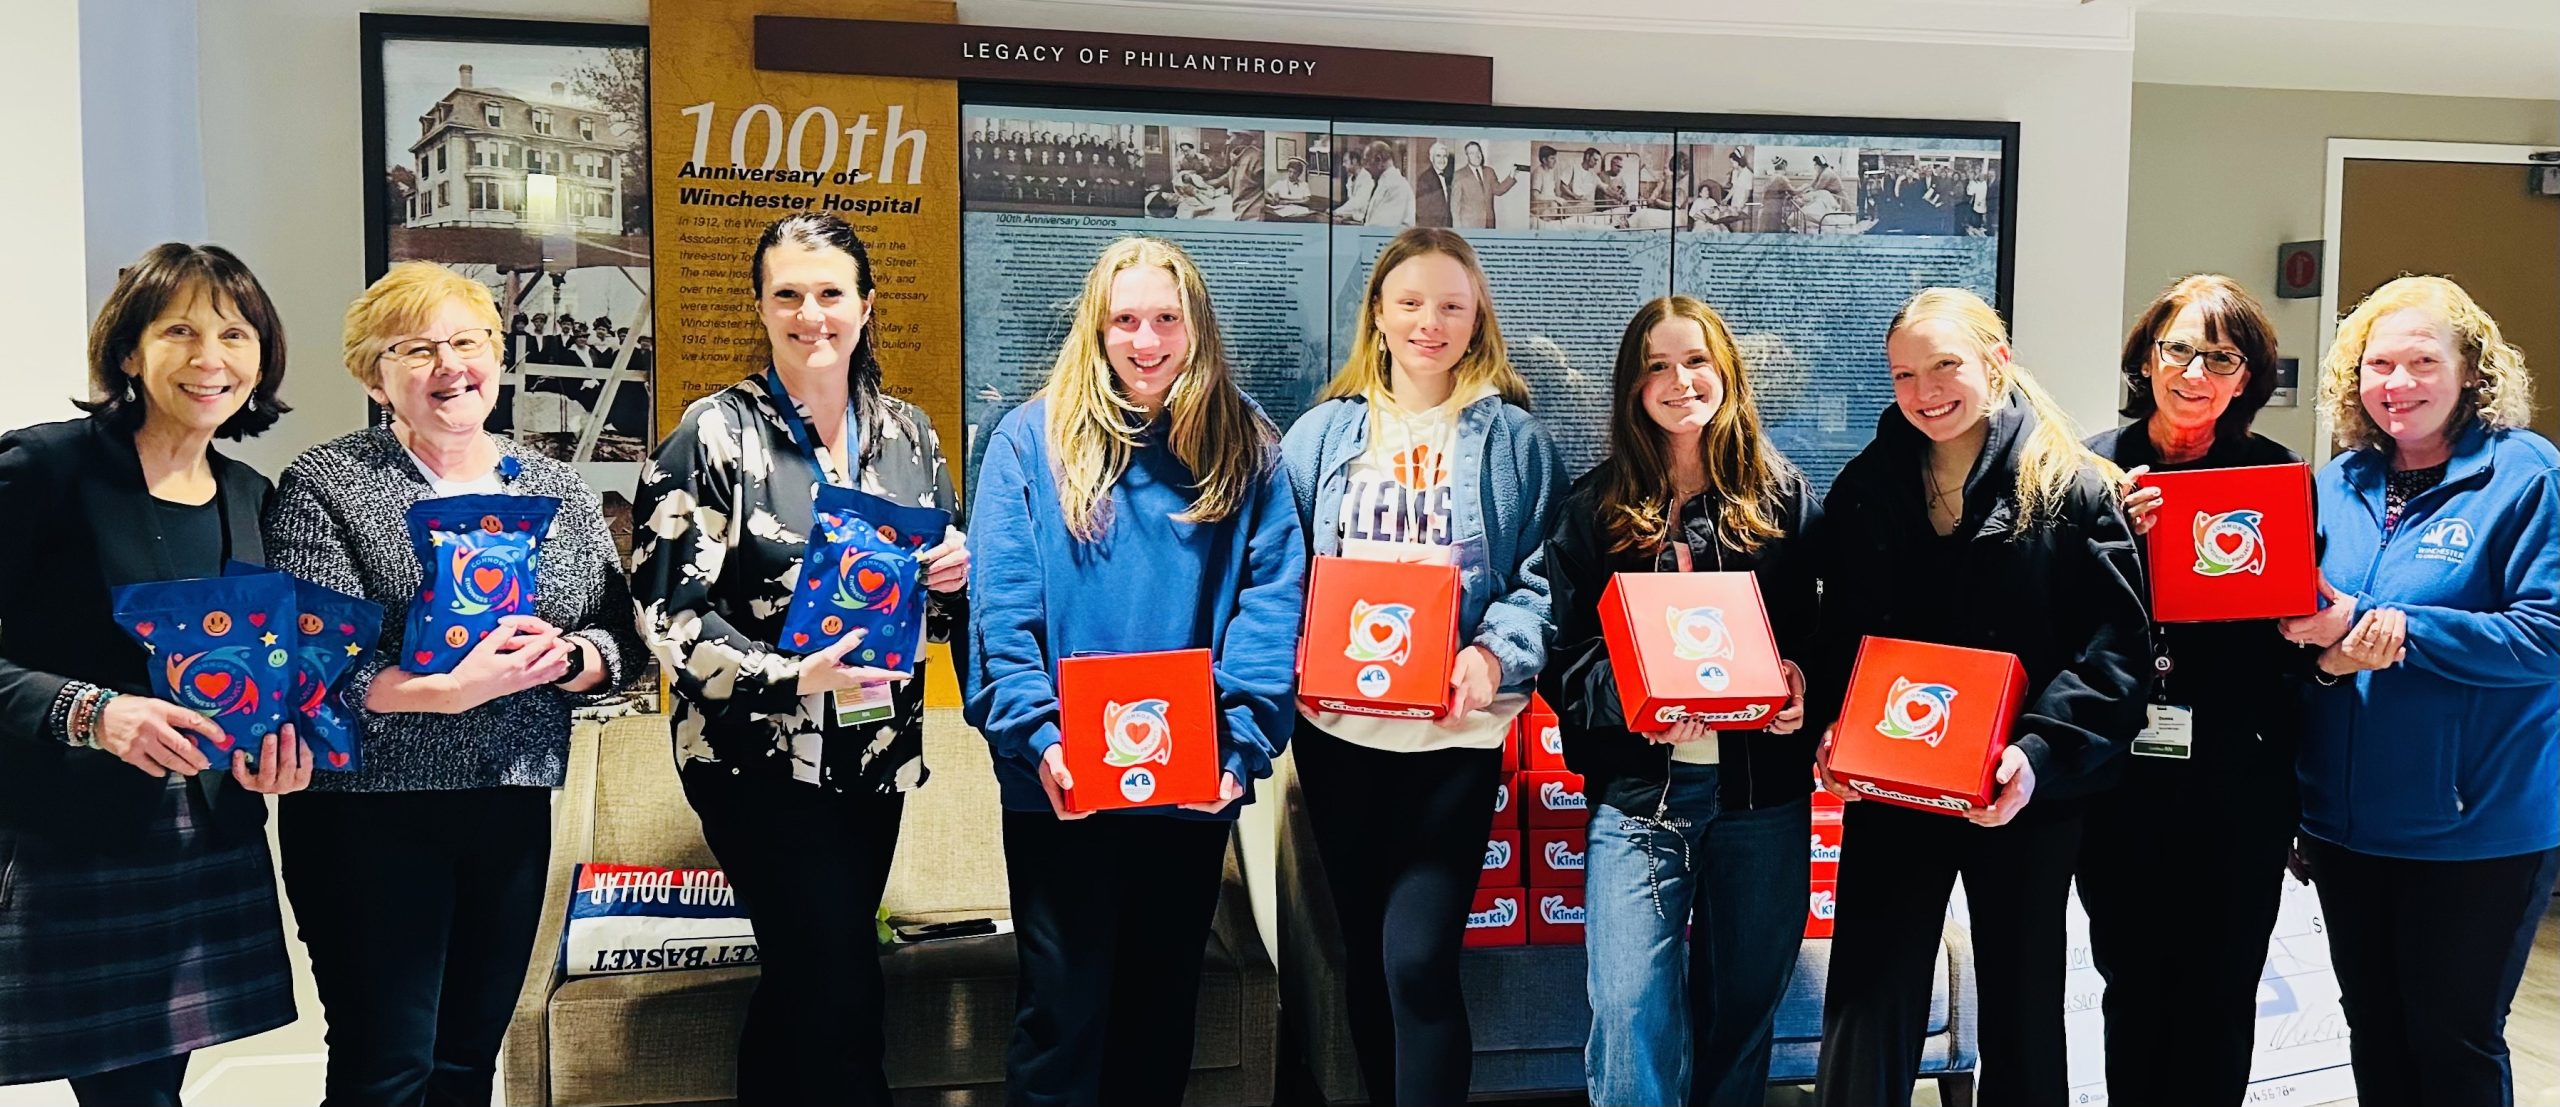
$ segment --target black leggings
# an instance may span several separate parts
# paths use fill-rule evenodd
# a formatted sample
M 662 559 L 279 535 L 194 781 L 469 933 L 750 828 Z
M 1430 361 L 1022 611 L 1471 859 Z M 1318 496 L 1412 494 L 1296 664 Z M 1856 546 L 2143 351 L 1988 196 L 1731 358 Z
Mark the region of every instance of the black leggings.
M 1500 765 L 1499 749 L 1449 749 L 1418 753 L 1388 752 L 1345 742 L 1300 719 L 1295 738 L 1297 770 L 1344 940 L 1349 1025 L 1372 1105 L 1461 1103 L 1468 1098 L 1473 1046 L 1458 969 L 1465 923 L 1480 875 Z
M 282 877 L 307 950 L 326 1022 L 325 1107 L 477 1105 L 491 1103 L 498 1053 L 536 942 L 550 847 L 550 791 L 535 787 L 367 793 L 298 792 L 279 798 Z
M 179 1107 L 181 1087 L 192 1053 L 181 1054 L 70 1079 L 69 1083 L 76 1102 L 83 1107 Z
M 681 773 L 686 795 L 702 823 L 704 836 L 754 927 L 761 967 L 739 1042 L 736 1094 L 741 1105 L 821 1103 L 886 1104 L 891 1101 L 883 1067 L 883 983 L 875 923 L 898 837 L 905 796 L 828 792 L 798 780 L 745 778 L 715 763 L 696 762 Z

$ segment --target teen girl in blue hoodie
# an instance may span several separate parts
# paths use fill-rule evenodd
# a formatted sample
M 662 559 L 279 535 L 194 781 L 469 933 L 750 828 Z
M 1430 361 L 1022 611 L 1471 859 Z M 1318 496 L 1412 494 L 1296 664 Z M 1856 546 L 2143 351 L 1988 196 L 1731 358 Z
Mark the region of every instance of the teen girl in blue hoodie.
M 2560 449 L 2523 428 L 2531 410 L 2522 355 L 2460 286 L 2438 277 L 2404 277 L 2380 287 L 2342 322 L 2322 367 L 2321 396 L 2347 452 L 2329 462 L 2316 481 L 2325 611 L 2285 623 L 2286 637 L 2322 649 L 2300 756 L 2304 852 L 2318 889 L 2349 1025 L 2358 1098 L 2369 1103 L 2500 1104 L 2514 1101 L 2504 1022 L 2560 868 Z
M 1194 1002 L 1235 812 L 1289 737 L 1306 558 L 1274 427 L 1231 381 L 1203 277 L 1181 248 L 1156 238 L 1126 238 L 1107 248 L 1090 271 L 1047 385 L 1001 421 L 985 447 L 971 515 L 980 554 L 972 586 L 966 717 L 989 740 L 1002 793 L 1003 833 L 1019 958 L 1019 1007 L 1006 1058 L 1010 1101 L 1029 1104 L 1179 1103 L 1191 1066 Z M 1087 817 L 1063 812 L 1060 792 L 1074 785 L 1059 745 L 1057 662 L 1077 654 L 1212 649 L 1223 761 L 1221 800 L 1180 810 L 1157 808 Z

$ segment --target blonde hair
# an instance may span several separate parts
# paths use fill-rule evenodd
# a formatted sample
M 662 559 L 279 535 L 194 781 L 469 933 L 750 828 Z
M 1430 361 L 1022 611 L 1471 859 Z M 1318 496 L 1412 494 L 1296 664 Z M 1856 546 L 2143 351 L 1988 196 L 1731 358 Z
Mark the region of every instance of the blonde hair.
M 1471 393 L 1487 385 L 1513 404 L 1526 408 L 1529 404 L 1528 384 L 1512 365 L 1495 319 L 1489 286 L 1476 255 L 1465 239 L 1452 229 L 1415 227 L 1406 229 L 1389 242 L 1374 263 L 1355 317 L 1347 360 L 1317 395 L 1317 402 L 1353 397 L 1366 399 L 1374 412 L 1385 407 L 1392 397 L 1392 360 L 1377 321 L 1378 306 L 1388 274 L 1409 260 L 1436 254 L 1454 258 L 1466 271 L 1476 297 L 1474 336 L 1452 372 L 1457 396 Z
M 1187 523 L 1215 522 L 1237 513 L 1273 463 L 1278 431 L 1232 381 L 1206 283 L 1194 261 L 1179 246 L 1160 238 L 1132 236 L 1118 240 L 1105 249 L 1088 272 L 1071 323 L 1041 394 L 1047 398 L 1046 436 L 1067 526 L 1081 540 L 1092 541 L 1108 526 L 1109 491 L 1126 469 L 1148 423 L 1143 408 L 1123 394 L 1104 345 L 1113 280 L 1124 270 L 1143 267 L 1163 268 L 1175 281 L 1189 338 L 1184 367 L 1164 399 L 1172 451 L 1192 475 L 1196 490 L 1190 508 L 1174 518 Z
M 1988 369 L 1988 402 L 1995 410 L 2012 390 L 2021 396 L 2038 422 L 2020 449 L 2015 491 L 2020 533 L 2056 515 L 2081 471 L 2094 470 L 2112 486 L 2121 476 L 2113 465 L 2082 446 L 2077 425 L 2026 368 L 2004 354 L 2011 339 L 1999 314 L 1977 294 L 1967 289 L 1940 287 L 1920 290 L 1896 315 L 1888 328 L 1887 337 L 1911 325 L 1934 320 L 1949 324 L 1972 343 Z
M 382 387 L 381 357 L 391 338 L 417 332 L 451 299 L 459 299 L 481 316 L 493 332 L 492 341 L 503 341 L 504 325 L 489 287 L 431 262 L 411 261 L 395 264 L 351 303 L 344 316 L 342 356 L 349 373 L 369 391 Z
M 1723 387 L 1723 400 L 1702 433 L 1701 454 L 1708 490 L 1715 497 L 1718 540 L 1744 554 L 1785 535 L 1775 510 L 1787 464 L 1769 449 L 1752 395 L 1747 364 L 1727 324 L 1707 303 L 1684 295 L 1657 298 L 1638 310 L 1623 333 L 1614 368 L 1609 455 L 1599 466 L 1597 510 L 1601 532 L 1612 536 L 1611 551 L 1659 549 L 1670 537 L 1678 505 L 1673 502 L 1667 434 L 1643 409 L 1647 374 L 1647 345 L 1652 329 L 1675 318 L 1698 323 L 1714 370 Z
M 2520 349 L 2504 340 L 2498 324 L 2457 283 L 2439 276 L 2401 276 L 2374 290 L 2339 323 L 2333 342 L 2321 361 L 2320 401 L 2330 419 L 2337 444 L 2347 449 L 2391 447 L 2391 438 L 2378 427 L 2361 402 L 2360 370 L 2372 328 L 2382 317 L 2404 309 L 2426 311 L 2442 317 L 2449 325 L 2466 370 L 2477 378 L 2477 388 L 2466 386 L 2444 432 L 2449 439 L 2460 434 L 2474 420 L 2491 430 L 2527 426 L 2531 416 L 2531 384 Z

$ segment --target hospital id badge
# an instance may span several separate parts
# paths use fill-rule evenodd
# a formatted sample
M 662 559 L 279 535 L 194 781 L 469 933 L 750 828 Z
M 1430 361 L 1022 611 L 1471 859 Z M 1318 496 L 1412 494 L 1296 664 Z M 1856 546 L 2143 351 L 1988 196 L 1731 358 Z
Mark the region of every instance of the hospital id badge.
M 894 717 L 895 708 L 892 682 L 864 682 L 851 689 L 841 689 L 830 693 L 830 715 L 837 728 L 847 729 L 884 722 Z
M 2148 724 L 2134 739 L 2131 751 L 2135 756 L 2155 757 L 2184 760 L 2191 758 L 2194 724 L 2192 707 L 2152 704 L 2146 706 Z

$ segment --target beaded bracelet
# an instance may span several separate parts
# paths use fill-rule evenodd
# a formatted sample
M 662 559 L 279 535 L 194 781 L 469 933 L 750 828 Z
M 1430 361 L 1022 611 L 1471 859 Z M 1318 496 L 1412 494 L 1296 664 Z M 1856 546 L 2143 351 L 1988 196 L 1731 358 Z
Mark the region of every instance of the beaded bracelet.
M 76 744 L 71 737 L 71 719 L 74 708 L 90 685 L 78 680 L 66 680 L 47 710 L 46 732 L 54 735 L 65 744 Z

